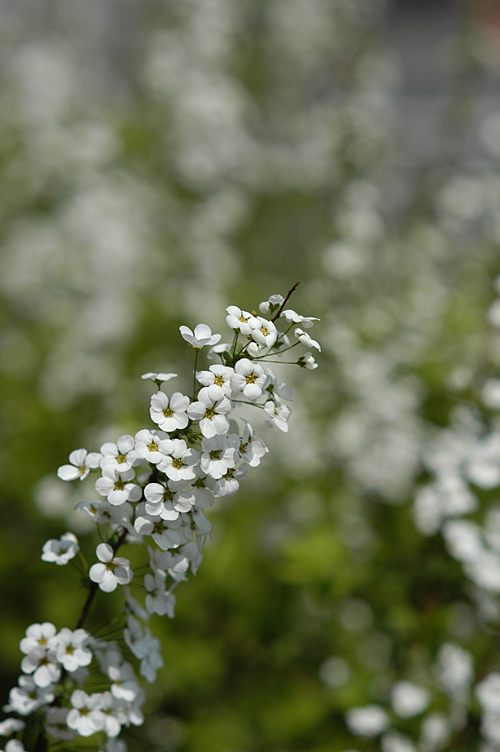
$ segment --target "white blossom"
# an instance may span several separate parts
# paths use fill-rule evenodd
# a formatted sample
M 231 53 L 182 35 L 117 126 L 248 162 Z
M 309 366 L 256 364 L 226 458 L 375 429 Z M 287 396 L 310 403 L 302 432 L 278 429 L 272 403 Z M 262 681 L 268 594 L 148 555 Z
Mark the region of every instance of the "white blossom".
M 311 347 L 321 351 L 321 347 L 318 342 L 310 337 L 310 335 L 305 332 L 300 328 L 298 328 L 293 331 L 295 336 L 299 341 L 299 342 L 307 347 Z
M 242 358 L 235 364 L 235 371 L 231 380 L 232 393 L 234 397 L 241 391 L 247 400 L 256 401 L 261 395 L 267 379 L 264 369 L 261 365 L 246 358 Z
M 113 506 L 119 506 L 127 502 L 136 502 L 141 498 L 142 492 L 140 487 L 136 484 L 131 482 L 135 475 L 133 470 L 119 472 L 110 466 L 104 467 L 102 477 L 97 479 L 95 486 L 96 491 L 102 496 L 106 496 L 109 503 Z
M 80 667 L 88 666 L 92 660 L 92 653 L 88 646 L 90 635 L 85 629 L 78 629 L 74 631 L 67 628 L 62 628 L 58 633 L 50 639 L 49 646 L 55 650 L 56 658 L 63 666 L 66 671 L 71 672 L 75 671 Z
M 32 676 L 23 675 L 18 678 L 18 686 L 11 689 L 9 695 L 9 703 L 3 709 L 7 712 L 15 712 L 21 715 L 29 715 L 41 706 L 50 704 L 54 700 L 53 684 L 43 687 L 36 684 Z
M 249 321 L 251 328 L 250 336 L 257 344 L 264 347 L 271 348 L 275 343 L 278 335 L 276 327 L 274 323 L 260 316 L 254 317 L 252 316 Z
M 238 458 L 237 450 L 228 444 L 228 439 L 224 436 L 219 435 L 211 438 L 204 438 L 202 441 L 202 452 L 200 462 L 200 467 L 203 472 L 215 479 L 221 478 L 228 469 L 234 467 Z
M 52 562 L 58 565 L 65 565 L 76 556 L 79 550 L 78 540 L 74 534 L 70 532 L 62 534 L 60 539 L 49 539 L 43 546 L 43 551 L 41 557 L 42 561 Z
M 391 702 L 395 713 L 402 718 L 409 718 L 421 714 L 427 707 L 430 701 L 430 694 L 428 690 L 409 681 L 402 680 L 394 684 L 391 689 Z
M 72 707 L 67 716 L 66 722 L 69 728 L 76 730 L 78 734 L 85 737 L 90 736 L 104 728 L 106 719 L 101 709 L 102 705 L 102 693 L 96 693 L 89 696 L 84 690 L 76 689 L 71 696 L 71 703 Z
M 173 378 L 177 377 L 177 374 L 172 373 L 158 372 L 159 373 L 153 372 L 147 372 L 140 377 L 144 380 L 149 379 L 155 382 L 162 383 L 168 381 Z
M 56 628 L 51 622 L 45 622 L 40 624 L 36 623 L 29 626 L 26 631 L 26 636 L 20 641 L 20 649 L 23 653 L 28 654 L 37 649 L 48 649 L 49 640 L 56 634 Z
M 316 317 L 305 317 L 297 313 L 291 309 L 286 309 L 281 313 L 281 317 L 285 318 L 290 324 L 295 324 L 300 323 L 306 328 L 311 328 L 315 321 L 319 321 L 320 319 Z
M 289 431 L 288 420 L 292 410 L 286 405 L 281 405 L 269 399 L 264 406 L 264 410 L 267 416 L 265 423 L 271 427 L 276 427 L 285 433 Z
M 188 414 L 191 419 L 199 421 L 200 429 L 203 435 L 208 438 L 212 438 L 213 436 L 226 434 L 229 428 L 229 422 L 226 416 L 232 409 L 231 403 L 227 397 L 220 398 L 218 391 L 214 394 L 211 387 L 203 387 L 198 394 L 198 400 L 190 404 L 188 408 Z
M 64 465 L 58 468 L 57 474 L 62 480 L 69 481 L 77 479 L 83 480 L 88 476 L 90 469 L 98 468 L 102 457 L 101 454 L 96 452 L 88 453 L 86 449 L 82 448 L 71 452 L 69 456 L 70 465 Z
M 156 430 L 151 431 L 147 429 L 141 429 L 135 436 L 136 449 L 139 455 L 152 464 L 157 464 L 161 461 L 162 457 L 159 447 L 159 443 L 163 440 L 169 438 L 167 432 Z
M 150 415 L 152 420 L 157 423 L 160 429 L 168 433 L 176 430 L 185 428 L 188 423 L 188 417 L 186 411 L 190 401 L 188 397 L 178 392 L 174 392 L 170 398 L 162 391 L 158 391 L 157 393 L 152 395 L 151 400 Z
M 98 583 L 100 589 L 107 593 L 115 590 L 118 584 L 124 585 L 129 583 L 133 577 L 133 573 L 130 567 L 130 563 L 128 559 L 121 557 L 114 557 L 112 547 L 108 544 L 102 543 L 97 546 L 96 551 L 97 556 L 101 563 L 97 563 L 92 566 L 89 571 L 89 576 L 92 581 Z
M 379 705 L 372 704 L 362 707 L 357 707 L 349 709 L 346 713 L 346 722 L 349 728 L 354 734 L 363 736 L 372 737 L 376 736 L 384 732 L 388 728 L 390 720 L 386 711 Z
M 215 388 L 219 387 L 220 393 L 220 397 L 224 396 L 231 397 L 231 380 L 235 370 L 231 367 L 220 365 L 211 365 L 208 371 L 201 371 L 197 373 L 197 379 L 204 387 L 212 387 L 211 393 L 215 395 L 217 394 Z
M 249 322 L 252 317 L 252 314 L 239 308 L 236 306 L 230 306 L 226 308 L 228 314 L 226 317 L 226 323 L 229 328 L 240 331 L 243 336 L 248 336 L 251 332 L 252 328 Z
M 160 441 L 160 451 L 164 455 L 157 466 L 160 471 L 165 473 L 169 479 L 175 482 L 193 480 L 196 476 L 194 467 L 198 462 L 200 455 L 195 449 L 188 447 L 185 441 L 181 439 L 168 439 Z
M 26 726 L 25 722 L 19 719 L 12 718 L 8 718 L 1 722 L 0 723 L 0 736 L 8 736 L 18 731 L 22 730 Z
M 218 343 L 221 338 L 221 334 L 212 334 L 210 327 L 205 324 L 198 324 L 193 331 L 186 326 L 179 327 L 182 336 L 195 350 L 199 350 L 206 346 L 212 346 Z
M 100 462 L 101 468 L 110 468 L 120 473 L 127 472 L 141 463 L 142 459 L 137 452 L 135 448 L 135 440 L 133 436 L 129 435 L 124 435 L 119 437 L 116 443 L 110 442 L 104 443 L 101 447 L 102 458 Z

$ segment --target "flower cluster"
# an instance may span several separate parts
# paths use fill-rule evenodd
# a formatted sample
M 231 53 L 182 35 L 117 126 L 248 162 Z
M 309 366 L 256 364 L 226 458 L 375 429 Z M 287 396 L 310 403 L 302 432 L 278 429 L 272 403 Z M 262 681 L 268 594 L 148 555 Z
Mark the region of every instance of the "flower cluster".
M 195 351 L 194 386 L 192 395 L 164 391 L 163 385 L 176 376 L 171 373 L 149 373 L 143 375 L 158 386 L 150 401 L 150 416 L 154 425 L 103 444 L 97 453 L 81 448 L 70 453 L 69 463 L 58 468 L 58 477 L 65 481 L 87 481 L 91 471 L 100 471 L 93 484 L 99 499 L 77 503 L 76 509 L 90 516 L 99 528 L 101 540 L 94 551 L 98 560 L 88 568 L 88 598 L 74 631 L 47 623 L 30 625 L 20 645 L 23 657 L 18 685 L 11 690 L 6 711 L 29 717 L 36 712 L 45 719 L 42 735 L 68 740 L 78 736 L 87 737 L 98 733 L 108 752 L 122 752 L 125 743 L 117 739 L 122 726 L 142 724 L 141 706 L 146 698 L 132 666 L 116 642 L 97 639 L 82 627 L 98 589 L 108 594 L 125 585 L 125 624 L 122 636 L 132 659 L 139 661 L 139 674 L 152 683 L 163 664 L 159 641 L 147 626 L 151 614 L 174 616 L 176 585 L 186 579 L 189 568 L 194 575 L 201 563 L 204 544 L 212 526 L 204 512 L 217 498 L 234 496 L 249 467 L 258 467 L 268 448 L 247 419 L 234 417 L 234 410 L 245 404 L 262 409 L 265 424 L 287 433 L 292 391 L 266 363 L 281 363 L 283 354 L 300 345 L 320 350 L 320 346 L 299 325 L 309 329 L 315 320 L 284 307 L 293 290 L 285 297 L 274 295 L 259 306 L 271 319 L 229 305 L 226 321 L 232 333 L 232 343 L 220 344 L 221 334 L 213 334 L 207 324 L 198 324 L 193 331 L 182 325 L 179 332 Z M 88 567 L 75 535 L 68 531 L 59 540 L 51 539 L 43 547 L 42 560 L 64 566 L 78 555 Z M 135 575 L 129 559 L 116 554 L 124 543 L 149 543 L 147 573 Z M 127 586 L 135 579 L 146 591 L 144 606 L 133 598 Z M 209 345 L 209 358 L 221 361 L 197 371 L 199 352 Z M 109 688 L 88 695 L 87 677 L 100 673 L 99 685 Z M 309 351 L 294 362 L 310 371 L 318 366 Z M 8 718 L 2 727 L 7 734 L 23 730 L 23 722 Z M 292 344 L 287 334 L 294 328 L 295 340 Z

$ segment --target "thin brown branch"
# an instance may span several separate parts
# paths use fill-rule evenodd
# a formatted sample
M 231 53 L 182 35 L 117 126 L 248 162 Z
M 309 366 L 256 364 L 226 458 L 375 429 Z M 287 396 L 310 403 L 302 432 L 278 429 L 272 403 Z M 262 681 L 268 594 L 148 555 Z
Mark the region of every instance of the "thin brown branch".
M 297 282 L 289 291 L 286 296 L 283 302 L 275 315 L 271 320 L 274 323 L 280 316 L 286 304 L 293 293 L 299 284 L 301 282 Z

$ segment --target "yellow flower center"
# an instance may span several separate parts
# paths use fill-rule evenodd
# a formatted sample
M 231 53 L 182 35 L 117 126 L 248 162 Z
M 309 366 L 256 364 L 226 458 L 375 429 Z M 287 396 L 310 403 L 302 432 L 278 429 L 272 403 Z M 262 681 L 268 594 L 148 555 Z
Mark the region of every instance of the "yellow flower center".
M 114 484 L 114 489 L 117 490 L 123 490 L 125 486 L 125 482 L 124 481 L 120 479 L 121 480 L 116 480 Z
M 116 457 L 118 463 L 121 464 L 125 463 L 127 459 L 125 455 L 121 453 L 117 455 L 117 459 Z
M 221 387 L 224 385 L 224 380 L 222 376 L 221 375 L 217 375 L 214 380 L 214 384 Z
M 163 415 L 167 418 L 169 418 L 173 416 L 174 414 L 173 410 L 169 407 L 168 407 L 163 410 Z
M 254 383 L 256 382 L 257 378 L 256 374 L 255 373 L 251 373 L 246 375 L 246 380 L 247 384 Z
M 148 450 L 151 452 L 155 452 L 160 450 L 158 450 L 158 446 L 156 443 L 152 442 L 149 444 L 148 445 Z
M 204 418 L 212 419 L 216 414 L 216 412 L 214 408 L 210 407 L 211 408 L 207 408 L 205 413 Z
M 172 462 L 172 466 L 177 469 L 181 469 L 184 465 L 184 464 L 181 458 L 175 458 Z

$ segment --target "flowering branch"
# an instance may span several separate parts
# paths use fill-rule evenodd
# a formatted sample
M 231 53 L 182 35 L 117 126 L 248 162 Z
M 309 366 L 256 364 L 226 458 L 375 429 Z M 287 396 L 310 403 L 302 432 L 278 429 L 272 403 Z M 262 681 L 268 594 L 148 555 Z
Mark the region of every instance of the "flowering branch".
M 100 752 L 123 752 L 127 747 L 119 737 L 122 727 L 143 724 L 142 706 L 146 697 L 130 660 L 139 662 L 139 673 L 150 683 L 163 665 L 159 640 L 152 635 L 148 622 L 152 613 L 174 617 L 176 586 L 187 578 L 188 569 L 195 575 L 212 525 L 203 512 L 219 498 L 233 496 L 250 467 L 257 467 L 268 450 L 246 419 L 231 415 L 240 403 L 265 410 L 265 424 L 287 433 L 292 389 L 284 382 L 278 383 L 275 373 L 258 362 L 270 355 L 276 357 L 300 344 L 320 349 L 320 345 L 296 327 L 297 342 L 290 346 L 286 332 L 294 325 L 312 326 L 314 319 L 284 308 L 298 283 L 285 296 L 275 295 L 259 305 L 261 313 L 275 313 L 270 320 L 229 305 L 225 322 L 233 332 L 232 344 L 220 344 L 221 334 L 213 334 L 207 324 L 198 324 L 193 331 L 182 325 L 179 332 L 195 351 L 192 399 L 178 391 L 168 395 L 161 387 L 177 374 L 151 373 L 143 375 L 159 387 L 150 400 L 150 416 L 156 428 L 145 428 L 102 445 L 98 453 L 79 448 L 69 454 L 69 464 L 59 467 L 58 476 L 65 481 L 86 480 L 92 471 L 101 471 L 94 488 L 104 500 L 78 503 L 76 509 L 93 518 L 101 541 L 95 549 L 97 560 L 88 570 L 88 594 L 73 631 L 64 627 L 58 631 L 52 623 L 30 624 L 20 644 L 23 657 L 18 685 L 11 690 L 5 711 L 18 714 L 0 723 L 0 734 L 17 734 L 6 743 L 5 752 L 44 751 L 50 738 L 68 741 L 93 736 Z M 112 592 L 124 586 L 126 626 L 122 635 L 128 651 L 125 655 L 117 642 L 92 636 L 84 627 L 98 592 Z M 60 566 L 70 562 L 81 550 L 76 536 L 70 532 L 43 545 L 42 559 Z M 154 548 L 148 547 L 148 564 L 133 572 L 129 559 L 116 555 L 125 542 L 141 546 L 151 538 Z M 108 690 L 87 694 L 89 669 L 99 672 Z M 139 603 L 127 589 L 143 569 L 144 604 Z M 208 358 L 220 358 L 220 363 L 197 372 L 199 356 L 204 347 L 210 347 Z M 311 370 L 318 367 L 310 353 L 305 353 L 294 364 Z M 283 317 L 286 331 L 279 332 L 274 322 Z M 237 350 L 239 337 L 247 341 Z M 100 525 L 108 525 L 102 536 Z

